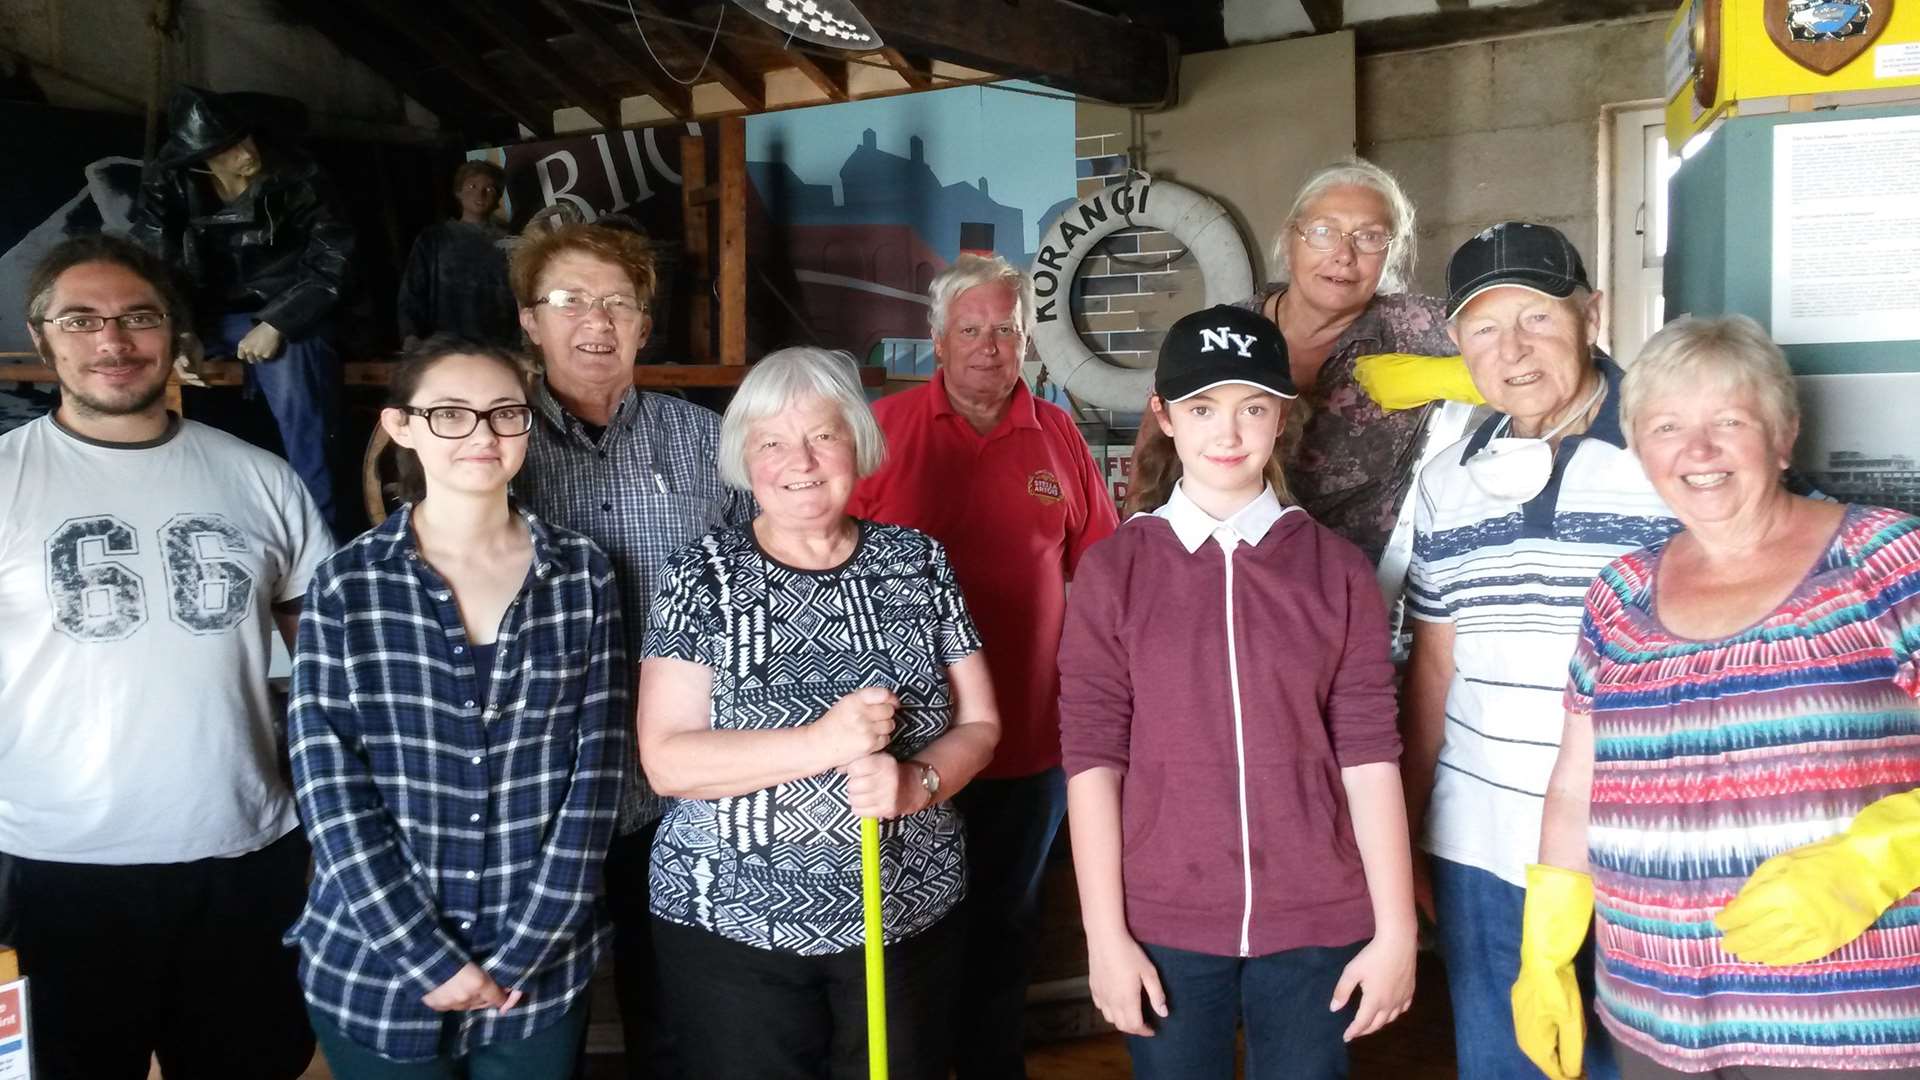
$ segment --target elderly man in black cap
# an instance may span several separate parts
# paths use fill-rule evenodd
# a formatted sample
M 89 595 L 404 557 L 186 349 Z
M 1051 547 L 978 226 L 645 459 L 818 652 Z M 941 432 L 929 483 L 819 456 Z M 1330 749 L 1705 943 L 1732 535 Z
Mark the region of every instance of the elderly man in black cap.
M 329 319 L 347 283 L 355 235 L 324 174 L 286 140 L 304 124 L 303 110 L 295 102 L 262 94 L 221 94 L 182 85 L 169 104 L 170 136 L 153 161 L 131 220 L 130 237 L 181 269 L 191 283 L 201 339 L 210 355 L 232 354 L 249 364 L 249 383 L 265 396 L 289 459 L 325 517 L 338 528 L 328 446 L 340 412 L 340 361 L 329 339 Z
M 1536 860 L 1543 801 L 1565 718 L 1563 698 L 1588 588 L 1611 559 L 1669 535 L 1677 524 L 1626 446 L 1619 418 L 1620 368 L 1598 346 L 1603 296 L 1592 288 L 1577 250 L 1561 232 L 1546 225 L 1510 220 L 1483 230 L 1455 251 L 1447 270 L 1449 330 L 1493 416 L 1422 469 L 1417 482 L 1408 601 L 1414 645 L 1402 689 L 1403 772 L 1417 844 L 1424 848 L 1453 1009 L 1460 1076 L 1502 1080 L 1540 1075 L 1517 1044 L 1509 990 L 1526 944 L 1520 925 L 1525 889 Z M 1586 1076 L 1598 1080 L 1619 1076 L 1604 1038 L 1587 1042 Z M 1580 959 L 1581 979 L 1589 979 L 1591 958 Z

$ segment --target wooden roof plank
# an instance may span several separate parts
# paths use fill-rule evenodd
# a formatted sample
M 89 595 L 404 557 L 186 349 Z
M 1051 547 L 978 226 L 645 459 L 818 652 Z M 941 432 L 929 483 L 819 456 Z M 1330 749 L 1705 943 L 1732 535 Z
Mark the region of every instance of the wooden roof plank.
M 905 79 L 909 86 L 916 90 L 926 89 L 932 87 L 932 75 L 927 65 L 917 63 L 908 57 L 898 49 L 889 47 L 879 51 L 879 55 L 897 72 Z
M 669 78 L 663 69 L 643 49 L 637 48 L 594 7 L 572 0 L 538 0 L 541 6 L 567 23 L 584 43 L 640 82 L 661 106 L 678 119 L 691 119 L 693 114 L 690 89 Z
M 889 48 L 1031 80 L 1079 95 L 1120 104 L 1160 105 L 1174 98 L 1177 45 L 1165 33 L 1064 0 L 1022 0 L 1017 9 L 998 4 L 985 12 L 978 0 L 859 0 L 860 10 Z
M 654 16 L 647 30 L 683 53 L 694 56 L 710 57 L 704 68 L 704 76 L 721 85 L 751 112 L 763 111 L 765 107 L 764 87 L 756 88 L 753 84 L 759 80 L 734 54 L 724 42 L 724 34 L 712 44 L 711 53 L 688 32 L 668 19 L 653 0 L 634 0 L 640 17 Z M 721 3 L 715 34 L 724 23 L 726 11 L 731 4 Z M 745 21 L 759 21 L 748 17 Z
M 386 2 L 382 0 L 353 0 L 358 9 L 390 26 L 425 52 L 475 93 L 493 102 L 522 125 L 543 139 L 553 135 L 552 110 L 521 96 L 504 90 L 498 74 L 455 38 L 426 18 L 411 4 Z
M 579 74 L 576 66 L 561 56 L 546 39 L 496 0 L 467 0 L 456 8 L 481 27 L 502 47 L 521 58 L 527 65 L 605 128 L 618 128 L 620 119 L 618 101 L 608 90 Z

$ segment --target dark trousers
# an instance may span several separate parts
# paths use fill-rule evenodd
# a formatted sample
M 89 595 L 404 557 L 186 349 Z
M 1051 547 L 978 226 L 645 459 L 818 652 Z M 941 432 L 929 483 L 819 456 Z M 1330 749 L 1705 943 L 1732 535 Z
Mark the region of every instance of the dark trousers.
M 1126 1037 L 1136 1080 L 1231 1080 L 1235 1076 L 1236 1028 L 1245 1023 L 1246 1080 L 1339 1080 L 1348 1076 L 1348 1051 L 1342 1037 L 1358 1010 L 1358 993 L 1337 1013 L 1327 1007 L 1342 971 L 1365 943 L 1336 947 L 1306 947 L 1250 958 L 1217 956 L 1143 943 L 1165 989 L 1168 1017 L 1147 1016 L 1155 1032 L 1151 1037 Z
M 1024 1080 L 1024 1014 L 1031 959 L 1038 938 L 1042 875 L 1066 808 L 1064 773 L 1057 768 L 1024 778 L 975 780 L 952 799 L 966 822 L 969 892 L 956 913 L 965 926 L 966 943 L 960 989 L 951 999 L 953 1029 L 956 1034 L 955 1069 L 960 1080 Z
M 247 384 L 263 395 L 276 423 L 288 461 L 311 494 L 324 520 L 339 530 L 332 466 L 334 433 L 340 425 L 342 406 L 342 368 L 325 329 L 299 339 L 284 339 L 281 351 L 274 358 L 247 366 Z M 231 355 L 241 339 L 256 326 L 252 315 L 226 314 L 220 317 L 215 337 L 204 343 L 209 355 Z
M 659 822 L 613 839 L 604 865 L 607 900 L 614 927 L 613 954 L 615 989 L 622 1024 L 626 1073 L 630 1080 L 661 1080 L 673 1076 L 671 1031 L 659 1018 L 659 973 L 654 944 L 649 885 L 650 855 Z
M 860 948 L 828 956 L 808 957 L 741 944 L 706 931 L 656 920 L 655 940 L 661 963 L 666 1014 L 678 1037 L 677 1063 L 685 1080 L 864 1080 L 868 1077 L 864 956 Z M 959 925 L 950 915 L 932 928 L 886 949 L 886 991 L 889 1074 L 892 1080 L 947 1080 L 951 1054 L 948 999 L 954 992 L 962 940 Z
M 448 1056 L 426 1062 L 396 1062 L 352 1040 L 319 1011 L 312 1012 L 311 1019 L 333 1080 L 564 1080 L 572 1074 L 578 1044 L 583 1037 L 588 1015 L 588 1003 L 583 995 L 558 1021 L 523 1039 L 504 1040 L 479 1046 L 462 1057 Z
M 12 859 L 16 939 L 22 973 L 28 977 L 37 1080 L 143 1080 L 156 1053 L 166 1080 L 280 1080 L 296 1077 L 309 1065 L 315 1047 L 297 980 L 295 951 L 281 944 L 282 933 L 297 919 L 305 900 L 309 848 L 298 830 L 263 849 L 243 856 L 172 864 L 105 866 Z
M 1705 1072 L 1683 1072 L 1667 1068 L 1623 1045 L 1615 1043 L 1614 1054 L 1623 1080 L 1848 1080 L 1920 1080 L 1920 1068 L 1856 1071 L 1851 1070 L 1750 1066 L 1729 1067 Z

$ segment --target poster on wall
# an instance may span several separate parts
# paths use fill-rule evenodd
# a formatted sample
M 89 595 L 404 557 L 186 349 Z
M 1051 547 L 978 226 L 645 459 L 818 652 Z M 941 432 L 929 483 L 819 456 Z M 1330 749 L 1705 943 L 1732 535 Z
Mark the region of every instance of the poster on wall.
M 1892 116 L 1774 126 L 1772 337 L 1781 344 L 1905 341 L 1920 337 L 1920 116 Z
M 0 1080 L 31 1080 L 33 1074 L 30 1029 L 27 1011 L 27 979 L 0 982 Z
M 1842 501 L 1890 507 L 1920 515 L 1920 440 L 1913 432 L 1913 403 L 1920 400 L 1920 373 L 1812 375 L 1797 378 L 1803 415 L 1801 431 L 1795 450 L 1795 464 L 1820 490 Z

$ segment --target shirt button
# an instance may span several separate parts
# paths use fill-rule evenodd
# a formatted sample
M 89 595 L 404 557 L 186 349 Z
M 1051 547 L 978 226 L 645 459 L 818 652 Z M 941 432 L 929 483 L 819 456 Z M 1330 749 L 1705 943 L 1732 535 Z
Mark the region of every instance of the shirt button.
M 464 646 L 454 646 L 452 652 L 456 655 L 461 655 L 464 651 Z
M 483 760 L 481 756 L 476 755 L 471 758 L 471 763 L 476 765 L 481 764 Z
M 465 875 L 466 879 L 471 880 L 477 879 L 477 873 L 473 871 L 467 871 Z
M 612 510 L 612 506 L 611 502 L 603 502 L 601 510 L 609 512 Z
M 481 815 L 477 813 L 470 814 L 470 822 L 477 822 L 481 820 Z
M 470 699 L 464 702 L 464 708 L 471 708 L 475 707 L 476 703 L 474 700 Z
M 471 921 L 462 921 L 460 924 L 460 928 L 464 930 L 471 929 L 472 925 Z
M 450 592 L 446 591 L 440 591 L 435 594 L 436 599 L 442 601 L 446 601 L 450 599 Z

